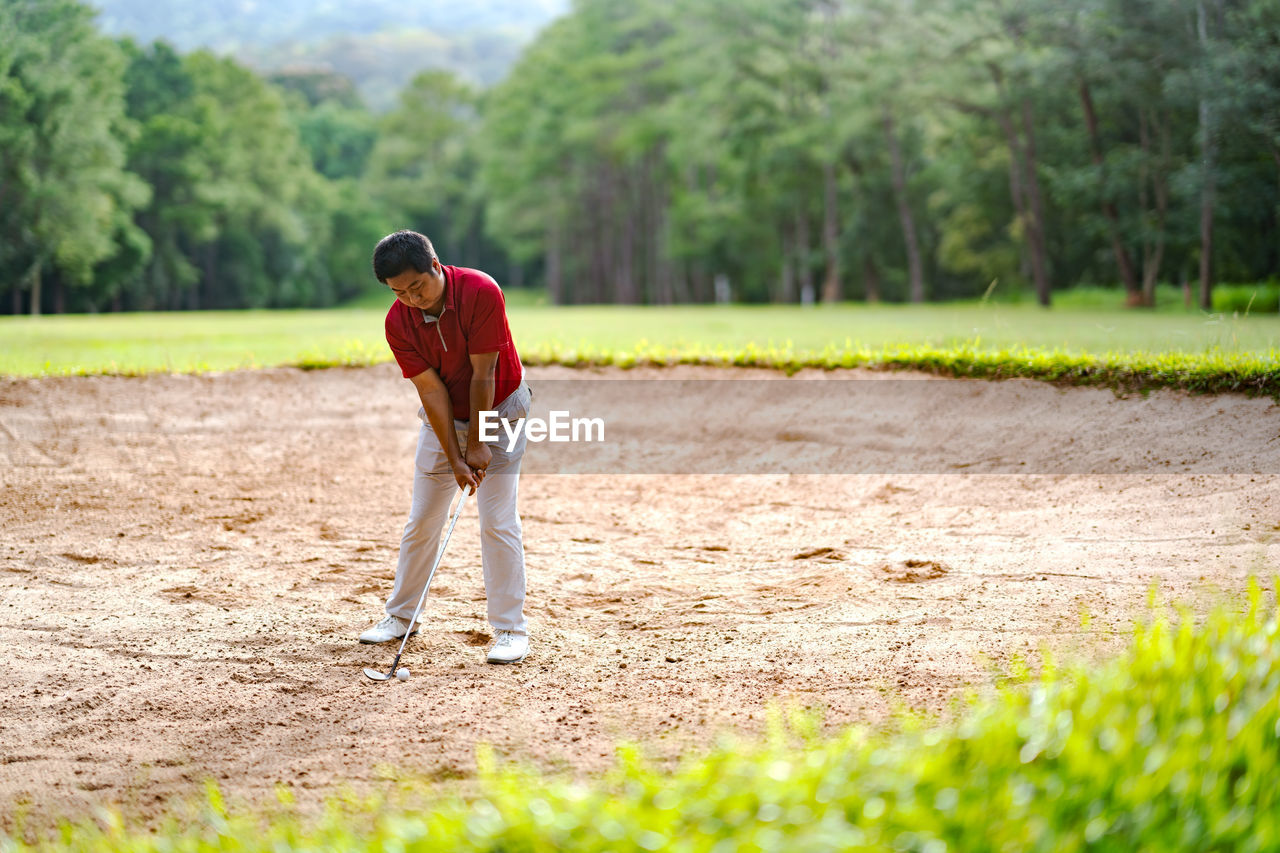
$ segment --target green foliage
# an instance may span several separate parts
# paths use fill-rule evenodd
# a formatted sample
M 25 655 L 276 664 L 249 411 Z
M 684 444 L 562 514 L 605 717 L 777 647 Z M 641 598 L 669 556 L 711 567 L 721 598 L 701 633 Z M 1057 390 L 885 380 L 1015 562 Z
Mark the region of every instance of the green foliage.
M 0 148 L 0 279 L 12 289 L 28 291 L 32 313 L 40 313 L 42 277 L 54 274 L 60 302 L 64 286 L 89 286 L 98 265 L 146 251 L 146 238 L 134 228 L 130 213 L 148 199 L 147 187 L 125 169 L 124 141 L 135 131 L 124 112 L 123 59 L 115 44 L 95 32 L 89 9 L 70 0 L 27 0 L 0 4 Z
M 1017 289 L 1033 283 L 1042 302 L 1080 282 L 1118 281 L 1131 305 L 1149 303 L 1160 279 L 1186 277 L 1207 250 L 1222 275 L 1247 280 L 1275 274 L 1277 258 L 1271 237 L 1280 222 L 1275 61 L 1280 25 L 1272 3 L 1235 0 L 1215 6 L 1210 37 L 1197 37 L 1194 4 L 1100 0 L 1069 4 L 1043 0 L 1013 5 L 995 0 L 923 0 L 909 4 L 862 0 L 682 0 L 678 5 L 585 0 L 548 29 L 486 101 L 483 167 L 494 239 L 526 263 L 539 257 L 554 302 L 710 302 L 714 277 L 726 276 L 735 298 L 748 301 L 804 302 L 820 289 L 824 298 L 906 299 L 973 297 L 994 277 Z M 1206 192 L 1216 198 L 1214 248 L 1200 247 L 1200 200 Z M 1214 159 L 1203 157 L 1203 139 L 1211 138 Z
M 854 727 L 826 734 L 817 716 L 798 710 L 772 712 L 767 737 L 756 741 L 723 734 L 714 746 L 666 770 L 645 762 L 641 747 L 620 747 L 612 770 L 582 784 L 498 763 L 488 750 L 480 750 L 475 794 L 447 796 L 428 786 L 406 786 L 390 798 L 334 798 L 320 818 L 301 817 L 281 790 L 281 807 L 263 812 L 229 808 L 213 786 L 198 811 L 178 812 L 154 834 L 131 826 L 111 812 L 99 823 L 68 824 L 38 849 L 53 851 L 107 847 L 120 850 L 437 850 L 441 851 L 798 850 L 1267 850 L 1280 846 L 1280 789 L 1272 783 L 1280 766 L 1280 635 L 1274 602 L 1251 580 L 1246 607 L 1219 607 L 1202 620 L 1184 608 L 1173 617 L 1159 608 L 1149 622 L 1135 626 L 1126 650 L 1110 662 L 1056 661 L 1045 651 L 1037 668 L 1016 657 L 1004 682 L 956 701 L 950 723 L 902 711 L 882 730 Z M 11 841 L 14 852 L 33 848 Z
M 376 118 L 342 99 L 353 94 L 327 79 L 300 78 L 288 95 L 235 61 L 200 52 L 182 56 L 166 43 L 113 42 L 95 33 L 90 8 L 73 0 L 28 0 L 0 5 L 0 27 L 8 37 L 0 45 L 0 287 L 11 310 L 100 311 L 105 310 L 325 306 L 358 293 L 373 284 L 368 260 L 371 247 L 397 220 L 367 190 L 361 179 L 379 130 Z
M 657 2 L 627 3 L 614 0 L 579 3 L 573 15 L 553 23 L 528 50 L 506 80 L 486 95 L 483 128 L 478 136 L 481 179 L 487 202 L 488 233 L 512 256 L 527 263 L 542 255 L 546 286 L 554 302 L 673 302 L 677 291 L 671 244 L 680 227 L 670 221 L 668 200 L 676 168 L 664 149 L 684 108 L 672 102 L 688 73 L 682 60 L 691 47 L 687 34 L 678 38 L 682 11 Z M 703 242 L 704 253 L 715 250 Z
M 130 166 L 153 187 L 152 201 L 138 216 L 139 225 L 152 237 L 152 253 L 142 273 L 128 282 L 116 300 L 119 307 L 148 308 L 286 307 L 331 304 L 360 290 L 368 280 L 368 247 L 384 233 L 385 221 L 357 183 L 377 131 L 367 112 L 328 99 L 312 107 L 296 95 L 291 108 L 279 90 L 233 61 L 198 52 L 182 58 L 162 42 L 143 48 L 124 42 L 131 59 L 127 75 L 130 109 L 141 128 L 131 147 Z
M 428 234 L 443 262 L 495 271 L 506 268 L 506 259 L 484 233 L 485 201 L 477 176 L 479 165 L 480 129 L 477 119 L 481 96 L 474 88 L 448 72 L 421 72 L 401 91 L 398 105 L 378 121 L 378 136 L 363 179 L 364 189 L 382 213 L 382 219 L 392 225 L 381 233 L 398 228 L 410 228 Z M 366 250 L 366 258 L 373 248 L 371 241 Z
M 347 107 L 333 101 L 326 101 L 302 113 L 297 121 L 301 141 L 310 153 L 315 170 L 329 179 L 358 178 L 364 173 L 367 162 L 378 135 L 373 117 L 364 109 Z
M 1219 285 L 1215 287 L 1212 297 L 1214 311 L 1226 313 L 1275 313 L 1280 310 L 1280 283 L 1273 281 L 1255 285 Z

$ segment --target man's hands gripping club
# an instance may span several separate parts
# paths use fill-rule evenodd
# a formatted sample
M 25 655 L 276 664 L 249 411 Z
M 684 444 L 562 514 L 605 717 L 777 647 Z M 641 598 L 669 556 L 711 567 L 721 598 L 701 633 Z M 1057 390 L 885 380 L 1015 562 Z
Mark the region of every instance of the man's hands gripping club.
M 435 370 L 430 368 L 411 379 L 416 388 L 430 424 L 448 458 L 456 484 L 472 495 L 483 481 L 492 460 L 492 453 L 488 445 L 479 440 L 479 412 L 492 410 L 494 396 L 497 352 L 470 355 L 473 371 L 470 393 L 469 417 L 465 453 L 459 445 L 453 425 L 453 410 L 447 388 Z

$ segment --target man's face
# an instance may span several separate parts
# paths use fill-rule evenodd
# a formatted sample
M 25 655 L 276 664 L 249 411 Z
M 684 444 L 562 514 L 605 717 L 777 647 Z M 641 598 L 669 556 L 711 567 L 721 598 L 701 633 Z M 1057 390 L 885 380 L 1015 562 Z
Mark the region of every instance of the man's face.
M 418 309 L 429 309 L 439 303 L 444 292 L 445 280 L 438 259 L 433 258 L 429 269 L 423 273 L 410 269 L 387 279 L 387 284 L 395 294 L 398 300 L 407 306 Z

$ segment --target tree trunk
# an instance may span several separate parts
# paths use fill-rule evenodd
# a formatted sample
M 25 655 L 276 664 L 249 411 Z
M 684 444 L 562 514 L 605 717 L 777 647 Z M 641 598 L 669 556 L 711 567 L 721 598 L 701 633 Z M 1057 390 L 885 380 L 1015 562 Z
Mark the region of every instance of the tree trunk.
M 838 227 L 836 204 L 836 177 L 834 164 L 828 161 L 823 166 L 824 200 L 823 246 L 825 266 L 825 274 L 822 290 L 822 300 L 826 303 L 835 303 L 842 299 L 839 264 Z
M 1143 305 L 1147 307 L 1155 307 L 1155 290 L 1163 258 L 1165 241 L 1163 235 L 1157 238 L 1155 246 L 1151 254 L 1144 261 L 1142 288 Z
M 597 222 L 594 218 L 577 213 L 572 222 L 573 230 L 564 244 L 566 257 L 568 304 L 589 304 L 596 301 L 594 295 L 599 279 L 597 240 Z M 587 208 L 594 207 L 595 201 L 593 197 L 587 197 Z
M 38 259 L 32 266 L 29 276 L 31 293 L 30 302 L 30 313 L 33 317 L 41 315 L 41 292 L 42 278 L 41 274 L 42 262 Z
M 636 255 L 635 247 L 637 232 L 635 217 L 635 210 L 630 185 L 624 172 L 622 176 L 621 192 L 614 197 L 620 200 L 622 208 L 618 230 L 618 250 L 616 254 L 616 301 L 620 304 L 637 304 L 635 267 Z
M 651 236 L 654 242 L 654 274 L 656 281 L 656 289 L 669 303 L 686 304 L 692 301 L 687 278 L 681 265 L 674 262 L 670 255 L 669 211 L 669 202 L 665 188 L 657 194 L 654 231 Z
M 801 209 L 797 208 L 795 213 L 796 227 L 796 250 L 797 278 L 800 288 L 800 298 L 802 303 L 809 304 L 813 302 L 816 295 L 812 267 L 810 263 L 810 253 L 811 249 L 808 218 Z
M 480 246 L 483 226 L 478 213 L 473 209 L 468 231 L 467 250 L 469 265 L 473 268 L 478 267 L 480 263 Z
M 638 301 L 644 304 L 653 304 L 656 300 L 656 293 L 659 288 L 657 271 L 659 267 L 658 249 L 659 243 L 657 202 L 651 164 L 652 152 L 646 152 L 640 163 L 641 174 L 638 184 L 639 199 L 640 245 L 640 266 L 638 292 Z
M 794 234 L 788 234 L 784 229 L 781 239 L 781 268 L 777 288 L 774 294 L 773 301 L 779 304 L 788 304 L 794 301 L 795 281 Z
M 1036 173 L 1036 148 L 1030 101 L 1024 97 L 1021 101 L 1021 135 L 1008 108 L 990 109 L 975 106 L 961 101 L 955 102 L 961 109 L 993 118 L 1003 130 L 1010 155 L 1010 189 L 1015 211 L 1025 232 L 1026 259 L 1031 266 L 1031 274 L 1040 304 L 1047 307 L 1050 303 L 1051 297 L 1044 229 L 1043 205 Z M 1003 103 L 1007 103 L 1003 70 L 994 63 L 988 63 L 987 67 Z
M 688 304 L 696 301 L 692 293 L 686 266 L 683 262 L 677 262 L 667 259 L 664 263 L 664 275 L 674 302 L 681 304 Z
M 613 237 L 615 229 L 616 208 L 610 187 L 609 174 L 606 166 L 597 175 L 597 203 L 592 207 L 595 238 L 593 242 L 596 247 L 596 270 L 592 278 L 592 297 L 589 301 L 595 304 L 602 304 L 613 300 L 616 283 L 611 280 L 614 272 L 613 256 L 614 252 Z
M 887 144 L 890 152 L 892 185 L 907 253 L 910 300 L 914 303 L 924 303 L 925 296 L 921 258 L 916 229 L 907 193 L 905 168 L 900 145 L 897 136 L 892 112 L 886 106 L 883 119 Z
M 586 246 L 590 256 L 588 277 L 584 285 L 575 286 L 574 303 L 598 304 L 602 301 L 600 297 L 603 287 L 603 281 L 607 273 L 607 265 L 605 261 L 604 238 L 603 232 L 606 228 L 606 220 L 609 212 L 603 205 L 603 194 L 599 188 L 600 179 L 598 173 L 594 178 L 594 183 L 589 199 L 584 227 L 587 234 L 587 240 L 580 245 Z
M 53 314 L 60 315 L 66 313 L 65 286 L 60 275 L 55 278 L 53 289 Z
M 206 248 L 203 278 L 193 283 L 192 288 L 194 295 L 192 302 L 193 309 L 198 310 L 201 306 L 217 307 L 219 302 L 219 290 L 216 281 L 218 275 L 216 243 L 209 243 Z M 177 276 L 171 276 L 169 287 L 174 288 L 179 287 Z
M 11 291 L 11 314 L 16 317 L 22 313 L 22 292 L 20 286 L 14 285 Z
M 1212 177 L 1207 177 L 1202 188 L 1201 200 L 1200 223 L 1199 304 L 1202 309 L 1208 311 L 1212 309 L 1212 267 L 1214 203 L 1214 183 Z
M 1029 209 L 1032 215 L 1031 229 L 1032 247 L 1032 266 L 1038 300 L 1042 306 L 1048 307 L 1051 303 L 1051 286 L 1048 270 L 1044 207 L 1037 174 L 1037 157 L 1034 127 L 1029 99 L 1024 97 L 1021 103 L 1021 113 L 1024 137 L 1023 156 L 1024 182 L 1028 195 Z
M 864 255 L 863 260 L 864 285 L 866 301 L 870 303 L 879 303 L 881 299 L 881 279 L 878 269 L 870 255 Z
M 823 219 L 822 240 L 825 268 L 822 290 L 822 301 L 829 304 L 838 302 L 842 299 L 839 259 L 839 231 L 837 213 L 837 180 L 835 160 L 837 152 L 833 150 L 825 156 L 822 166 L 823 192 Z M 819 86 L 822 118 L 830 125 L 832 116 L 831 94 L 834 87 L 832 73 L 837 55 L 835 16 L 841 0 L 825 0 L 821 4 L 824 25 L 820 28 L 819 61 L 821 70 Z
M 1199 104 L 1199 115 L 1201 142 L 1202 166 L 1200 225 L 1200 261 L 1199 268 L 1200 286 L 1199 291 L 1200 307 L 1207 311 L 1212 309 L 1212 251 L 1215 192 L 1215 155 L 1212 125 L 1213 116 L 1208 98 L 1202 93 Z M 1209 45 L 1207 11 L 1204 0 L 1197 1 L 1197 26 L 1203 61 L 1208 57 Z
M 545 272 L 549 303 L 553 305 L 563 305 L 562 266 L 561 249 L 560 245 L 562 224 L 557 220 L 553 219 L 549 224 L 545 249 Z
M 699 303 L 707 303 L 711 301 L 711 285 L 710 274 L 701 263 L 696 262 L 691 265 L 690 274 L 695 301 Z
M 990 109 L 959 100 L 952 100 L 953 104 L 964 112 L 984 117 L 995 122 L 1004 134 L 1009 154 L 1008 162 L 1010 199 L 1014 210 L 1015 221 L 1023 232 L 1019 245 L 1019 274 L 1027 278 L 1032 267 L 1030 241 L 1026 238 L 1027 224 L 1030 218 L 1022 176 L 1022 159 L 1016 131 L 1006 110 Z M 1002 74 L 996 66 L 988 66 L 999 90 L 1003 94 Z
M 1010 157 L 1010 191 L 1017 219 L 1021 226 L 1023 253 L 1023 275 L 1029 271 L 1039 297 L 1041 290 L 1043 260 L 1038 251 L 1035 236 L 1034 212 L 1029 200 L 1030 194 L 1026 184 L 1026 164 L 1018 134 L 1008 113 L 1002 110 L 995 116 L 1005 134 Z
M 1091 158 L 1098 169 L 1099 187 L 1102 198 L 1101 209 L 1108 223 L 1109 237 L 1119 273 L 1127 295 L 1126 302 L 1131 305 L 1141 304 L 1142 298 L 1132 261 L 1120 238 L 1118 212 L 1114 203 L 1106 199 L 1106 185 L 1104 169 L 1104 157 L 1102 152 L 1097 117 L 1092 101 L 1090 88 L 1086 80 L 1081 79 L 1079 89 L 1090 144 Z
M 1149 307 L 1155 307 L 1155 291 L 1166 245 L 1165 225 L 1167 214 L 1169 193 L 1165 173 L 1166 164 L 1170 161 L 1170 148 L 1167 122 L 1158 121 L 1158 114 L 1154 114 L 1160 138 L 1160 166 L 1150 177 L 1155 209 L 1155 235 L 1150 241 L 1144 237 L 1142 281 L 1143 304 Z M 1148 137 L 1149 121 L 1143 120 L 1140 124 L 1143 136 L 1143 148 L 1145 154 L 1149 146 Z

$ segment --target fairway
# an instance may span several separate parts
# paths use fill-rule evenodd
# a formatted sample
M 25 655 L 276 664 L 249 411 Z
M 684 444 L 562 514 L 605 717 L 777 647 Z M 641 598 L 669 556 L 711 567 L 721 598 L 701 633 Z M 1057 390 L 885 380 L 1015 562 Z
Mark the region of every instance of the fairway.
M 878 349 L 886 346 L 971 347 L 979 351 L 1019 348 L 1077 354 L 1176 352 L 1266 356 L 1280 350 L 1280 320 L 1275 316 L 1233 316 L 1088 309 L 1044 309 L 1030 305 L 971 304 L 916 306 L 907 305 L 610 307 L 606 306 L 558 307 L 526 304 L 517 296 L 510 307 L 512 329 L 522 355 L 541 362 L 592 360 L 636 352 L 696 356 L 737 353 L 750 346 L 781 350 L 800 356 L 858 348 Z M 308 311 L 193 312 L 0 318 L 0 374 L 15 376 L 217 371 L 283 365 L 370 364 L 390 360 L 383 335 L 383 308 L 349 308 Z

